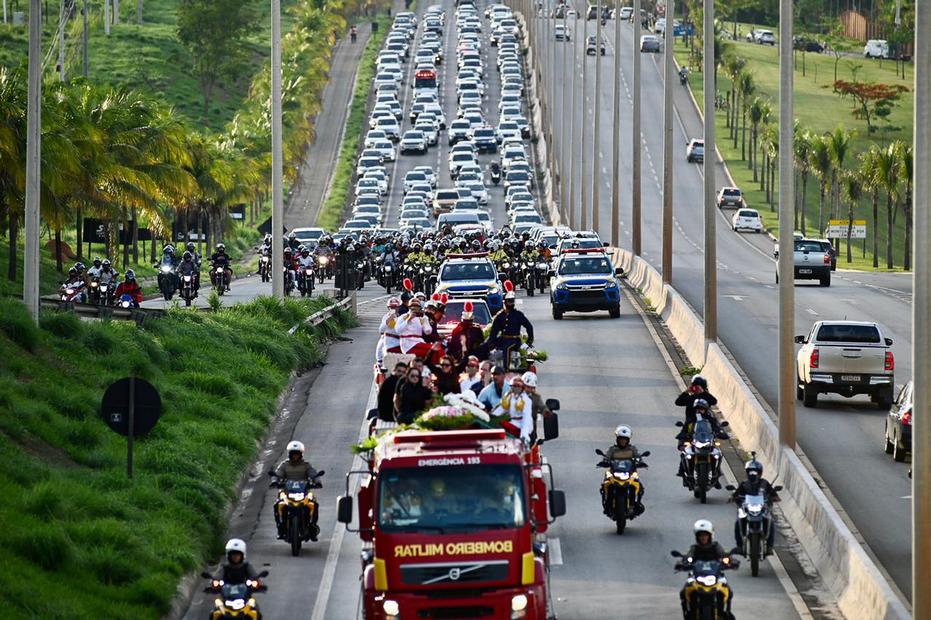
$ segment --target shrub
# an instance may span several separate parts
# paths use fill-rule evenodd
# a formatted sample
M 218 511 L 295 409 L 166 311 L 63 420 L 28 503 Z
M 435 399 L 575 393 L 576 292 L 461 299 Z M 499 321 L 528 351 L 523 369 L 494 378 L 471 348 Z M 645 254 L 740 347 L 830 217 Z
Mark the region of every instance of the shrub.
M 27 351 L 34 351 L 39 341 L 39 331 L 29 314 L 25 306 L 20 302 L 10 298 L 0 298 L 0 330 L 12 341 Z
M 18 555 L 33 562 L 45 570 L 56 571 L 63 569 L 71 562 L 74 556 L 74 550 L 72 542 L 68 539 L 58 526 L 32 520 L 28 523 L 20 524 L 22 528 L 19 533 L 12 538 L 11 547 Z

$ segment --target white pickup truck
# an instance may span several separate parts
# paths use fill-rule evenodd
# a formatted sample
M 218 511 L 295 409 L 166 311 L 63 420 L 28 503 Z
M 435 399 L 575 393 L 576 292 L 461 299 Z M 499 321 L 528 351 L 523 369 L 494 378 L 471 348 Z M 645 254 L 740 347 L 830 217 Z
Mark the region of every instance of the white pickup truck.
M 834 393 L 849 397 L 859 394 L 868 394 L 879 409 L 888 409 L 893 402 L 894 378 L 894 356 L 890 348 L 893 343 L 891 338 L 884 337 L 879 325 L 872 322 L 846 321 L 819 321 L 814 324 L 807 336 L 796 336 L 795 342 L 802 345 L 797 356 L 797 398 L 803 401 L 806 407 L 816 407 L 819 393 Z
M 794 243 L 793 274 L 794 279 L 818 279 L 821 286 L 829 287 L 831 282 L 832 258 L 830 253 L 826 251 L 820 242 L 816 240 L 795 238 Z M 777 259 L 776 268 L 776 282 L 778 283 L 780 277 Z M 778 243 L 773 255 L 778 259 Z

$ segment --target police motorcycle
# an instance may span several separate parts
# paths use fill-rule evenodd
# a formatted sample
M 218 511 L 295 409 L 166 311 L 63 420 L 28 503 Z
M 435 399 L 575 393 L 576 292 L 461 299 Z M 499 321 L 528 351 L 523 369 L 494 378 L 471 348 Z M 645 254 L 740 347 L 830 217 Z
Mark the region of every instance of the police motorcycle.
M 637 470 L 649 466 L 641 460 L 650 455 L 650 451 L 646 451 L 635 459 L 608 459 L 605 453 L 598 448 L 594 452 L 603 458 L 596 466 L 606 468 L 605 474 L 601 486 L 601 494 L 604 513 L 616 522 L 616 533 L 620 535 L 624 533 L 628 521 L 633 519 L 643 513 L 642 508 L 638 507 L 637 500 L 642 485 Z
M 697 418 L 689 440 L 683 441 L 680 447 L 680 456 L 682 463 L 682 469 L 686 485 L 702 504 L 706 503 L 707 492 L 713 488 L 720 489 L 721 464 L 723 457 L 718 439 L 728 439 L 728 434 L 722 431 L 715 432 L 711 422 L 701 414 L 697 414 Z M 683 421 L 677 421 L 675 426 L 684 427 Z M 725 421 L 720 424 L 723 428 L 729 424 Z
M 317 536 L 320 531 L 319 526 L 315 523 L 319 505 L 311 489 L 317 489 L 322 488 L 322 484 L 319 480 L 326 472 L 321 470 L 311 483 L 304 480 L 281 480 L 276 476 L 274 470 L 267 473 L 272 480 L 269 486 L 280 489 L 276 505 L 281 521 L 285 526 L 286 536 L 285 540 L 291 545 L 292 556 L 298 556 L 303 543 Z
M 780 500 L 777 494 L 784 487 L 776 485 L 772 487 L 772 492 L 768 497 L 762 493 L 754 495 L 746 495 L 738 507 L 736 525 L 738 545 L 741 554 L 750 561 L 752 576 L 756 577 L 759 573 L 759 565 L 762 559 L 772 551 L 769 547 L 769 538 L 771 530 L 774 526 L 772 515 L 772 503 Z M 733 492 L 737 490 L 736 486 L 727 484 L 726 489 Z M 733 496 L 730 501 L 738 501 Z M 754 460 L 756 453 L 751 453 Z
M 698 620 L 726 620 L 731 617 L 726 611 L 726 602 L 731 594 L 724 571 L 738 569 L 740 562 L 729 555 L 719 560 L 698 560 L 684 556 L 681 552 L 673 550 L 671 556 L 679 559 L 674 570 L 688 573 L 684 590 L 687 604 L 686 618 Z
M 210 584 L 202 590 L 207 593 L 213 593 L 218 595 L 214 602 L 214 607 L 209 616 L 209 620 L 261 620 L 262 616 L 253 594 L 267 591 L 267 586 L 260 581 L 269 574 L 266 569 L 257 574 L 259 579 L 253 580 L 249 579 L 242 583 L 226 583 L 222 580 L 214 579 L 210 573 L 205 571 L 200 574 L 204 578 L 210 580 Z
M 384 263 L 384 256 L 379 256 L 376 260 L 376 272 L 379 285 L 385 288 L 387 294 L 390 294 L 392 287 L 396 287 L 397 271 L 395 263 Z

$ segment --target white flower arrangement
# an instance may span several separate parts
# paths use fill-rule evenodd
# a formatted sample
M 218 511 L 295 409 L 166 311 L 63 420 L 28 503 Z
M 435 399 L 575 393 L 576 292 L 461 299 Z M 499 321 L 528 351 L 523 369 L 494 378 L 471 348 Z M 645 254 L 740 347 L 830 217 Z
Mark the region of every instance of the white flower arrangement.
M 485 411 L 483 406 L 477 398 L 471 391 L 463 394 L 457 393 L 449 393 L 444 396 L 444 401 L 449 405 L 457 408 L 484 422 L 490 422 L 490 417 Z

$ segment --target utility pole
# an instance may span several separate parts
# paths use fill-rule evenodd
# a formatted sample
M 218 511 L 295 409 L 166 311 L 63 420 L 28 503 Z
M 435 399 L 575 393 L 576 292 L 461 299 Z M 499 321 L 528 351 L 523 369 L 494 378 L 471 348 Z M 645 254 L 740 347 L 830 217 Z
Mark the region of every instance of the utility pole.
M 83 0 L 83 5 L 82 18 L 83 22 L 82 35 L 82 74 L 84 78 L 88 78 L 89 74 L 89 51 L 88 47 L 89 41 L 89 15 L 88 0 Z
M 271 72 L 272 85 L 271 96 L 272 168 L 272 194 L 273 204 L 271 233 L 273 238 L 272 249 L 272 296 L 279 300 L 284 298 L 283 249 L 282 235 L 283 225 L 283 152 L 282 129 L 282 86 L 280 0 L 271 0 L 271 27 L 272 31 Z
M 25 305 L 34 321 L 38 323 L 39 311 L 39 252 L 40 230 L 41 136 L 41 101 L 42 93 L 41 74 L 42 54 L 41 46 L 42 26 L 42 0 L 30 0 L 27 102 L 26 175 L 25 198 L 25 243 L 23 297 Z
M 641 22 L 641 0 L 633 0 L 633 40 L 632 101 L 632 187 L 631 197 L 632 201 L 631 224 L 631 250 L 635 256 L 640 256 L 642 251 L 641 240 L 641 95 L 641 54 L 640 50 Z
M 143 23 L 143 0 L 137 0 L 137 23 L 142 26 Z
M 566 140 L 568 137 L 566 124 L 571 115 L 566 106 L 567 100 L 565 87 L 558 87 L 559 95 L 560 131 L 558 140 L 560 160 L 560 200 L 563 222 L 568 220 L 571 207 L 568 200 L 569 166 L 569 160 L 566 156 L 567 150 Z M 566 18 L 567 9 L 563 9 L 562 22 L 565 39 L 560 47 L 562 56 L 562 67 L 561 76 L 568 76 L 568 54 L 566 46 L 569 42 Z
M 704 331 L 706 344 L 717 342 L 717 285 L 716 262 L 716 232 L 715 221 L 717 208 L 715 199 L 716 183 L 715 174 L 716 154 L 715 117 L 716 84 L 714 78 L 714 0 L 704 0 L 703 41 L 703 65 L 704 149 L 705 155 L 703 159 L 704 193 Z M 667 29 L 672 27 L 672 22 L 667 19 Z M 795 177 L 790 173 L 790 179 Z
M 105 35 L 109 36 L 111 31 L 110 5 L 110 0 L 104 0 L 104 17 Z
M 583 46 L 582 66 L 582 88 L 581 92 L 580 145 L 579 157 L 580 161 L 580 177 L 579 181 L 580 191 L 581 228 L 586 231 L 589 227 L 587 185 L 586 180 L 586 135 L 584 119 L 584 114 L 588 107 L 587 90 L 587 55 Z M 582 45 L 587 45 L 588 20 L 586 15 L 584 19 Z
M 673 173 L 672 150 L 673 128 L 673 108 L 672 103 L 674 76 L 674 30 L 673 26 L 674 14 L 674 0 L 667 0 L 665 13 L 666 23 L 664 31 L 664 94 L 663 191 L 662 224 L 662 277 L 664 283 L 671 283 L 672 277 L 673 196 Z
M 796 447 L 795 406 L 795 386 L 796 379 L 794 337 L 794 236 L 794 175 L 793 146 L 794 118 L 792 48 L 793 24 L 793 0 L 780 0 L 780 29 L 779 54 L 780 58 L 779 133 L 779 247 L 778 272 L 781 276 L 779 284 L 779 330 L 778 343 L 779 381 L 778 402 L 780 443 L 783 447 L 794 451 Z
M 620 168 L 619 164 L 620 150 L 620 105 L 621 69 L 619 64 L 620 56 L 621 34 L 619 13 L 620 5 L 619 0 L 614 2 L 615 42 L 614 48 L 615 52 L 613 90 L 612 157 L 612 181 L 611 188 L 612 208 L 611 231 L 611 246 L 620 247 Z
M 579 106 L 577 102 L 578 88 L 578 42 L 576 38 L 577 33 L 574 29 L 570 43 L 573 47 L 572 60 L 572 90 L 571 107 L 569 111 L 570 121 L 570 137 L 567 147 L 567 153 L 570 164 L 569 194 L 570 208 L 569 226 L 575 230 L 577 224 L 576 213 L 576 190 L 575 185 L 578 172 L 578 159 L 574 156 L 577 137 L 576 126 L 576 116 Z M 578 18 L 576 14 L 575 26 L 577 27 Z
M 120 24 L 120 0 L 113 0 L 113 23 L 116 25 Z
M 931 614 L 931 590 L 927 587 L 931 580 L 931 420 L 931 393 L 928 382 L 931 377 L 931 335 L 927 328 L 931 313 L 931 218 L 925 206 L 931 198 L 931 71 L 926 61 L 931 55 L 931 9 L 926 2 L 917 2 L 915 6 L 915 73 L 914 93 L 914 203 L 918 208 L 912 208 L 914 220 L 914 257 L 912 324 L 912 364 L 914 383 L 912 472 L 912 606 L 914 618 L 928 618 Z
M 600 149 L 600 109 L 601 75 L 602 14 L 602 0 L 596 0 L 596 34 L 595 57 L 595 74 L 593 100 L 594 99 L 592 154 L 592 177 L 591 181 L 592 189 L 592 228 L 596 233 L 600 233 L 600 188 L 599 184 L 601 164 Z

